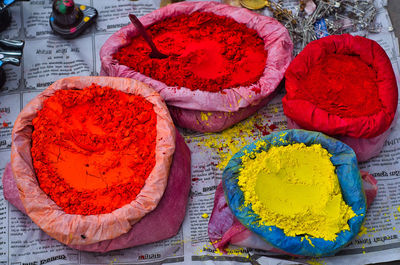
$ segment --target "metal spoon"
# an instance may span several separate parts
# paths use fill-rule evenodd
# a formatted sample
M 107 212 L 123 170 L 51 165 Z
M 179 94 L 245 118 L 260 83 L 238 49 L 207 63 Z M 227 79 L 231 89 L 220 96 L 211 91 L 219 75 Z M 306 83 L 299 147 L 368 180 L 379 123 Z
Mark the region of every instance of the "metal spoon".
M 160 52 L 156 47 L 150 36 L 147 33 L 143 25 L 140 21 L 135 15 L 131 14 L 129 14 L 129 17 L 131 21 L 135 26 L 138 30 L 141 35 L 149 45 L 152 50 L 150 54 L 149 53 L 150 58 L 154 58 L 163 59 L 168 57 L 168 56 Z

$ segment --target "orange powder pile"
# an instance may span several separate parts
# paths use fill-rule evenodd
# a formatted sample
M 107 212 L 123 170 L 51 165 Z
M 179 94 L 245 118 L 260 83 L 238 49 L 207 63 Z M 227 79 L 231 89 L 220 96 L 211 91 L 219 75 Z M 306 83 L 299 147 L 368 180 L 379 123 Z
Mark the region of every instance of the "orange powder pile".
M 32 149 L 33 164 L 41 189 L 58 205 L 67 213 L 87 215 L 109 213 L 131 202 L 139 193 L 155 164 L 156 124 L 157 117 L 153 109 L 153 105 L 140 96 L 129 94 L 107 87 L 103 87 L 94 84 L 81 90 L 59 90 L 44 102 L 43 108 L 39 111 L 37 117 L 33 120 Z

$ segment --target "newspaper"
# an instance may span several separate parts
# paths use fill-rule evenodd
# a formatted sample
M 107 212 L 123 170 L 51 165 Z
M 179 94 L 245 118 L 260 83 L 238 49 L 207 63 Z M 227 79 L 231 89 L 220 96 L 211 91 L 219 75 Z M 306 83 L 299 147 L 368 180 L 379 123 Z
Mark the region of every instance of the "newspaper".
M 221 179 L 221 161 L 229 157 L 229 150 L 222 150 L 218 144 L 209 144 L 211 139 L 222 139 L 222 134 L 202 134 L 180 129 L 192 153 L 192 185 L 187 213 L 183 224 L 179 232 L 175 237 L 148 245 L 101 254 L 74 250 L 51 238 L 36 226 L 32 221 L 4 199 L 0 188 L 0 264 L 26 265 L 51 264 L 159 264 L 167 263 L 180 264 L 293 264 L 312 262 L 323 264 L 361 264 L 400 260 L 400 124 L 396 124 L 379 157 L 360 164 L 360 168 L 368 171 L 377 178 L 379 188 L 378 195 L 368 212 L 365 225 L 366 231 L 355 238 L 348 246 L 333 257 L 318 259 L 294 259 L 290 257 L 253 249 L 231 246 L 227 255 L 221 254 L 213 248 L 209 241 L 207 232 L 208 218 L 212 211 L 215 190 Z M 61 78 L 76 75 L 98 75 L 100 68 L 99 50 L 109 36 L 123 26 L 129 24 L 128 13 L 133 13 L 139 17 L 160 7 L 160 0 L 142 0 L 136 1 L 122 0 L 106 1 L 82 0 L 78 3 L 93 6 L 100 12 L 97 23 L 77 39 L 66 41 L 52 34 L 48 21 L 51 10 L 52 0 L 32 0 L 28 2 L 18 2 L 10 8 L 13 18 L 11 25 L 6 31 L 0 34 L 0 38 L 21 39 L 26 41 L 21 67 L 5 65 L 7 81 L 0 93 L 0 152 L 0 176 L 2 176 L 6 165 L 10 161 L 11 131 L 15 120 L 22 108 L 51 83 Z M 283 91 L 253 117 L 241 122 L 238 126 L 251 126 L 254 130 L 242 131 L 243 135 L 230 135 L 238 147 L 271 131 L 286 129 L 286 120 L 283 114 L 281 101 Z M 377 22 L 382 29 L 380 33 L 370 34 L 364 33 L 367 37 L 375 40 L 387 51 L 398 79 L 400 66 L 399 45 L 386 9 L 386 0 L 376 0 L 375 4 L 378 9 Z M 287 1 L 289 8 L 294 6 L 295 0 Z M 270 15 L 266 9 L 264 15 Z

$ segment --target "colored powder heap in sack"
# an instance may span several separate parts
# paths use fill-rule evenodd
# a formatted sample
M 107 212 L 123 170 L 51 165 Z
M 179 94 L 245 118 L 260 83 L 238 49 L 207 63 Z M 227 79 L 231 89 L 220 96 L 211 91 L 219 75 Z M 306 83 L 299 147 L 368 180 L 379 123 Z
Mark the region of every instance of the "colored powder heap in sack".
M 378 112 L 382 108 L 382 104 L 379 98 L 376 78 L 377 74 L 373 68 L 361 60 L 359 56 L 336 54 L 329 54 L 324 57 L 316 64 L 310 67 L 308 74 L 304 79 L 301 90 L 296 91 L 295 98 L 307 100 L 322 109 L 330 113 L 343 117 L 356 117 L 373 115 Z
M 155 164 L 156 125 L 157 117 L 153 109 L 153 105 L 141 96 L 129 94 L 107 87 L 102 87 L 94 84 L 81 90 L 59 90 L 46 100 L 42 108 L 33 122 L 32 146 L 31 150 L 35 172 L 41 189 L 58 205 L 67 213 L 87 215 L 108 213 L 131 202 L 139 193 Z
M 131 44 L 122 48 L 113 56 L 120 64 L 128 66 L 134 70 L 152 78 L 163 82 L 169 86 L 185 87 L 194 90 L 200 90 L 212 92 L 218 92 L 224 89 L 241 86 L 248 86 L 257 82 L 263 73 L 268 53 L 264 49 L 264 43 L 255 30 L 247 28 L 246 24 L 240 24 L 233 19 L 204 12 L 196 12 L 189 15 L 181 15 L 169 18 L 150 26 L 147 30 L 152 37 L 158 49 L 169 57 L 165 59 L 153 59 L 149 57 L 151 49 L 141 36 L 133 38 Z
M 258 153 L 249 153 L 242 157 L 242 167 L 239 171 L 239 185 L 244 194 L 245 206 L 250 205 L 254 212 L 261 218 L 260 223 L 270 226 L 275 226 L 282 229 L 287 236 L 306 235 L 327 240 L 335 240 L 338 233 L 344 230 L 349 230 L 348 220 L 356 215 L 353 210 L 344 202 L 335 169 L 330 159 L 331 155 L 319 144 L 308 146 L 302 143 L 296 143 L 285 146 L 272 146 L 269 150 Z

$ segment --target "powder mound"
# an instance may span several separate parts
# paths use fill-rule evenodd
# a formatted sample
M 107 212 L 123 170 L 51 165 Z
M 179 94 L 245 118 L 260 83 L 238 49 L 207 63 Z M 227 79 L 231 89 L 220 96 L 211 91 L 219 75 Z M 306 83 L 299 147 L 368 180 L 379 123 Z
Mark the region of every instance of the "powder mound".
M 264 42 L 258 35 L 256 31 L 229 18 L 205 12 L 195 12 L 189 15 L 181 15 L 169 18 L 150 26 L 147 30 L 152 37 L 158 49 L 169 57 L 165 59 L 153 59 L 149 57 L 151 50 L 148 45 L 141 36 L 135 37 L 129 45 L 120 49 L 113 57 L 121 64 L 130 67 L 134 70 L 152 78 L 163 82 L 169 86 L 185 87 L 194 90 L 199 90 L 211 92 L 219 92 L 225 89 L 241 86 L 248 86 L 257 82 L 263 73 L 268 53 L 264 49 Z
M 335 54 L 329 54 L 320 59 L 316 64 L 312 65 L 303 80 L 304 83 L 295 90 L 293 99 L 302 99 L 307 100 L 315 105 L 331 114 L 337 115 L 341 117 L 357 117 L 373 115 L 379 112 L 382 108 L 382 104 L 379 98 L 377 83 L 377 73 L 372 67 L 360 59 L 360 57 L 355 55 Z
M 331 155 L 319 144 L 308 146 L 302 143 L 297 143 L 284 146 L 273 146 L 267 151 L 246 154 L 242 159 L 242 167 L 239 171 L 239 185 L 244 194 L 245 206 L 251 205 L 252 210 L 261 218 L 260 223 L 269 226 L 275 226 L 282 229 L 287 236 L 304 235 L 327 240 L 336 240 L 337 234 L 344 230 L 350 230 L 348 220 L 355 216 L 353 210 L 344 202 L 335 168 L 330 160 Z
M 41 189 L 58 205 L 67 213 L 85 215 L 109 213 L 133 201 L 144 185 L 146 179 L 152 170 L 155 164 L 156 125 L 157 117 L 153 109 L 153 105 L 141 96 L 129 94 L 107 87 L 103 87 L 94 84 L 83 89 L 58 90 L 44 102 L 43 108 L 38 113 L 37 117 L 33 119 L 32 146 L 31 150 L 35 172 Z

